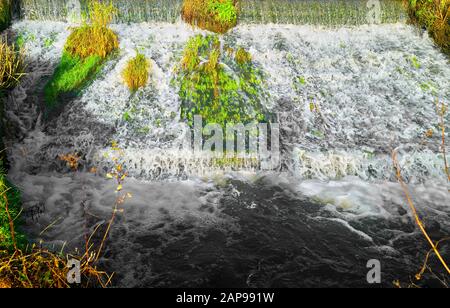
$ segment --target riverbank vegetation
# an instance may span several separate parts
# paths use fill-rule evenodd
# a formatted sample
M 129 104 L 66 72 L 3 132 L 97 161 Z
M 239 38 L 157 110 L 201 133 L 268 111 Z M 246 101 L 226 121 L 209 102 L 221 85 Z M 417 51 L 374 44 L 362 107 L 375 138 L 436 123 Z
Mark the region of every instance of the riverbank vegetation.
M 108 177 L 117 181 L 116 192 L 118 196 L 113 207 L 112 217 L 107 225 L 103 236 L 97 235 L 101 225 L 97 226 L 92 234 L 85 234 L 85 248 L 84 253 L 68 254 L 63 252 L 64 246 L 59 253 L 48 249 L 41 244 L 28 245 L 24 235 L 18 230 L 21 214 L 20 193 L 9 185 L 2 170 L 0 177 L 0 288 L 70 288 L 74 287 L 87 288 L 104 288 L 110 286 L 114 275 L 99 270 L 98 265 L 112 225 L 117 215 L 122 210 L 118 208 L 123 205 L 127 199 L 131 198 L 131 194 L 122 191 L 127 174 L 122 165 L 117 163 Z M 113 144 L 113 154 L 122 152 Z M 100 240 L 98 246 L 94 245 L 94 239 Z M 77 172 L 76 165 L 71 171 Z
M 450 0 L 407 0 L 409 14 L 413 22 L 418 25 L 427 29 L 430 35 L 435 41 L 437 45 L 441 47 L 446 54 L 450 55 Z
M 18 190 L 10 184 L 6 178 L 6 171 L 4 167 L 4 151 L 2 139 L 3 139 L 3 125 L 0 123 L 0 143 L 1 147 L 0 168 L 0 250 L 5 249 L 13 249 L 17 243 L 22 243 L 25 237 L 20 233 L 14 233 L 13 229 L 17 229 L 18 218 L 20 211 L 20 194 Z M 14 45 L 9 45 L 6 38 L 0 37 L 0 116 L 3 116 L 3 101 L 5 93 L 18 84 L 25 73 L 24 55 L 23 51 L 17 51 Z
M 88 82 L 94 78 L 96 74 L 100 69 L 106 58 L 114 52 L 119 46 L 118 37 L 109 27 L 117 10 L 111 3 L 107 4 L 95 1 L 89 2 L 89 9 L 88 20 L 84 21 L 82 26 L 73 29 L 66 43 L 62 58 L 52 78 L 47 84 L 45 88 L 45 93 L 46 105 L 51 108 L 58 104 L 58 100 L 66 95 L 75 94 L 85 86 Z
M 3 158 L 0 162 L 0 288 L 64 288 L 73 286 L 86 287 L 107 287 L 111 282 L 112 276 L 97 269 L 97 262 L 102 248 L 95 252 L 90 237 L 86 237 L 86 249 L 83 255 L 68 255 L 62 252 L 57 253 L 37 244 L 30 245 L 20 229 L 22 213 L 21 195 L 19 190 L 8 182 Z M 50 98 L 56 99 L 61 92 L 69 91 L 81 86 L 99 66 L 107 55 L 118 46 L 117 39 L 107 27 L 110 20 L 110 15 L 113 10 L 112 6 L 91 2 L 91 23 L 75 29 L 67 44 L 60 64 L 46 90 Z M 24 74 L 25 60 L 23 49 L 17 50 L 14 45 L 8 45 L 7 40 L 0 38 L 0 91 L 1 107 L 3 111 L 3 97 L 8 91 L 17 86 Z M 80 264 L 79 269 L 81 284 L 70 285 L 71 269 L 70 263 L 74 260 Z M 0 129 L 0 140 L 3 135 Z M 89 38 L 90 34 L 96 37 Z M 111 42 L 112 37 L 116 39 Z
M 232 28 L 236 26 L 238 18 L 238 4 L 236 0 L 184 0 L 182 8 L 182 17 L 184 21 L 194 26 L 217 33 L 225 33 Z
M 9 45 L 6 38 L 0 37 L 0 64 L 1 62 L 0 71 L 0 92 L 11 88 L 15 86 L 25 74 L 25 65 L 23 49 L 17 50 L 14 45 Z

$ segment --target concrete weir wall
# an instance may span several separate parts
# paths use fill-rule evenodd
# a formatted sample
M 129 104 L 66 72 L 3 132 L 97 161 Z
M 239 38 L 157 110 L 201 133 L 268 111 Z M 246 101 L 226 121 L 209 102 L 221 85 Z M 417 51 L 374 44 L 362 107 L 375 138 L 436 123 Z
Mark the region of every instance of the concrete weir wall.
M 406 16 L 401 0 L 308 0 L 240 0 L 240 22 L 246 24 L 305 24 L 338 26 L 343 25 L 359 25 L 369 23 L 368 16 L 372 7 L 379 7 L 379 23 L 394 23 L 405 20 Z M 120 12 L 115 21 L 117 23 L 164 22 L 174 23 L 180 20 L 180 12 L 183 0 L 111 0 L 118 7 Z M 87 8 L 88 0 L 17 0 L 18 6 L 17 11 L 21 18 L 25 19 L 38 20 L 70 21 L 79 19 L 81 15 Z M 373 6 L 374 1 L 379 5 Z

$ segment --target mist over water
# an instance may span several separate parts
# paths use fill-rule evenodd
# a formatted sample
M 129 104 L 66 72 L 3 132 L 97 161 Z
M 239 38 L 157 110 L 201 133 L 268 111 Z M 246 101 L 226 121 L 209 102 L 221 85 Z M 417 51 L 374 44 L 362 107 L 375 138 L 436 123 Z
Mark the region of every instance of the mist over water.
M 124 211 L 114 224 L 102 263 L 109 270 L 117 274 L 115 286 L 225 287 L 366 286 L 367 260 L 378 259 L 383 263 L 383 286 L 391 286 L 394 279 L 406 281 L 418 271 L 428 248 L 413 222 L 401 187 L 397 184 L 390 155 L 393 149 L 399 148 L 400 165 L 415 202 L 433 238 L 437 240 L 450 234 L 450 200 L 441 151 L 435 100 L 450 101 L 450 68 L 447 58 L 436 49 L 428 36 L 403 23 L 350 26 L 336 28 L 308 25 L 285 25 L 277 18 L 278 24 L 242 24 L 223 37 L 226 44 L 243 47 L 251 52 L 255 64 L 266 73 L 265 86 L 270 95 L 264 106 L 276 115 L 281 129 L 282 169 L 264 173 L 252 164 L 238 170 L 224 168 L 180 150 L 187 127 L 180 120 L 180 99 L 171 83 L 174 68 L 189 37 L 201 32 L 181 23 L 149 23 L 112 25 L 120 40 L 120 54 L 107 62 L 99 76 L 76 98 L 68 102 L 60 114 L 49 117 L 42 112 L 42 89 L 58 62 L 69 31 L 69 24 L 60 22 L 21 21 L 14 24 L 11 31 L 27 36 L 28 73 L 19 87 L 9 94 L 5 115 L 10 127 L 7 141 L 11 180 L 23 191 L 24 209 L 40 208 L 42 213 L 26 219 L 25 231 L 36 241 L 42 240 L 52 248 L 83 249 L 84 237 L 109 220 L 116 195 L 114 183 L 104 177 L 115 164 L 104 154 L 110 152 L 112 139 L 125 151 L 121 161 L 130 175 L 123 188 L 134 196 L 123 205 Z M 135 55 L 137 48 L 151 60 L 153 68 L 150 85 L 132 95 L 122 82 L 120 74 L 128 60 Z M 80 171 L 72 173 L 57 156 L 74 152 L 81 154 Z M 152 20 L 175 22 L 169 9 L 166 17 Z M 442 244 L 442 254 L 449 259 L 449 247 Z M 47 37 L 55 37 L 50 47 L 44 42 Z M 430 128 L 434 133 L 431 138 L 424 137 Z M 132 109 L 131 121 L 123 116 Z M 423 285 L 432 286 L 435 282 L 424 280 Z M 413 65 L 413 58 L 420 62 L 420 68 Z

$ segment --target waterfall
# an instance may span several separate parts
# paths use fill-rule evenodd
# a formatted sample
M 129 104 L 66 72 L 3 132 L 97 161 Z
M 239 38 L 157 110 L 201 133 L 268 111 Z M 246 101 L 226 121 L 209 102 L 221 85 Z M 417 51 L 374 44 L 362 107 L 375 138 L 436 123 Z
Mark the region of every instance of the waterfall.
M 367 1 L 348 0 L 243 0 L 240 3 L 241 9 L 240 22 L 244 24 L 262 23 L 295 24 L 308 24 L 332 26 L 337 25 L 359 25 L 367 23 Z M 179 19 L 182 0 L 113 0 L 114 4 L 118 7 L 120 12 L 116 19 L 116 23 L 165 22 L 174 23 Z M 87 0 L 20 0 L 20 16 L 25 19 L 38 20 L 70 21 L 74 15 L 80 15 L 80 10 L 85 12 Z M 405 20 L 406 16 L 405 12 L 400 1 L 392 0 L 383 0 L 381 4 L 381 23 L 394 23 Z
M 447 102 L 450 96 L 449 76 L 450 70 L 444 57 L 434 47 L 428 37 L 418 37 L 413 27 L 402 24 L 390 24 L 330 29 L 312 26 L 268 25 L 240 25 L 224 38 L 226 44 L 248 47 L 257 66 L 267 74 L 266 86 L 270 93 L 270 99 L 265 104 L 279 119 L 283 149 L 284 167 L 301 178 L 337 179 L 348 176 L 357 176 L 365 180 L 395 180 L 389 155 L 393 146 L 406 145 L 402 157 L 405 177 L 410 182 L 421 182 L 434 178 L 445 178 L 439 148 L 441 141 L 437 129 L 432 138 L 424 139 L 425 134 L 438 120 L 434 103 L 437 96 Z M 173 70 L 188 39 L 197 32 L 183 23 L 171 24 L 160 23 L 149 26 L 145 24 L 113 25 L 113 29 L 120 37 L 121 55 L 108 63 L 98 78 L 52 123 L 46 125 L 44 137 L 37 128 L 37 135 L 30 134 L 27 153 L 35 153 L 23 165 L 21 161 L 22 141 L 9 145 L 14 165 L 23 170 L 45 171 L 60 170 L 63 164 L 54 161 L 59 155 L 75 151 L 84 155 L 84 166 L 106 170 L 111 167 L 111 161 L 104 158 L 111 140 L 119 141 L 125 152 L 123 164 L 132 176 L 154 180 L 202 175 L 222 170 L 222 166 L 212 161 L 195 158 L 179 150 L 183 142 L 184 123 L 179 119 L 180 101 L 176 89 L 171 84 Z M 66 23 L 22 21 L 13 25 L 13 30 L 19 33 L 27 33 L 26 47 L 32 68 L 24 83 L 12 94 L 8 106 L 8 115 L 13 121 L 33 118 L 17 125 L 24 134 L 19 140 L 24 140 L 40 116 L 24 106 L 36 106 L 35 102 L 40 100 L 39 91 L 33 90 L 57 63 L 69 31 Z M 134 56 L 137 47 L 153 62 L 152 83 L 132 97 L 121 79 L 121 72 L 129 58 Z M 46 47 L 46 39 L 56 34 L 53 48 Z M 410 63 L 413 57 L 423 65 L 418 69 Z M 242 169 L 251 171 L 256 168 L 250 161 Z

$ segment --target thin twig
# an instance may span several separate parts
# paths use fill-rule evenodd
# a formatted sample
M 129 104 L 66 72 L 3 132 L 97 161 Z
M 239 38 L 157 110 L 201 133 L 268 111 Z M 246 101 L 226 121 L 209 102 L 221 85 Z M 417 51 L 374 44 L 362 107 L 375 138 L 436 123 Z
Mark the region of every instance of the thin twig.
M 403 179 L 401 173 L 401 169 L 397 157 L 397 150 L 392 151 L 392 157 L 397 178 L 405 194 L 406 198 L 415 220 L 418 226 L 423 234 L 435 253 L 439 260 L 442 264 L 446 271 L 450 274 L 450 269 L 445 261 L 439 252 L 435 243 L 431 239 L 426 230 L 425 227 L 418 214 L 415 206 L 414 206 L 410 192 Z

